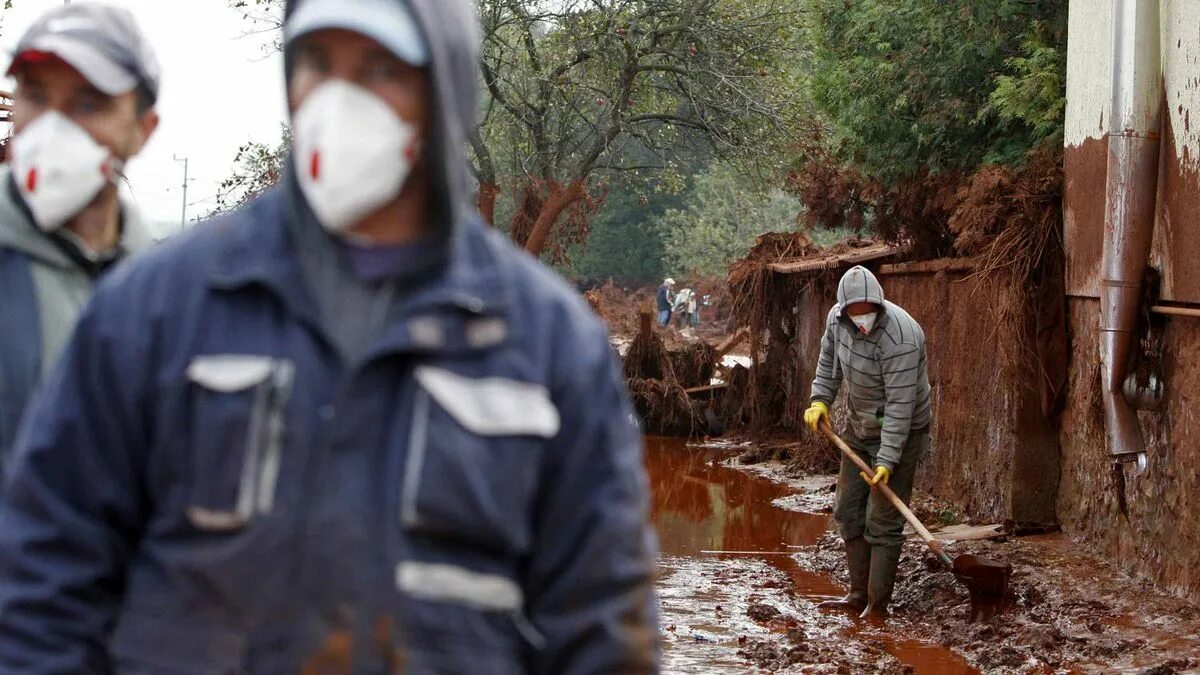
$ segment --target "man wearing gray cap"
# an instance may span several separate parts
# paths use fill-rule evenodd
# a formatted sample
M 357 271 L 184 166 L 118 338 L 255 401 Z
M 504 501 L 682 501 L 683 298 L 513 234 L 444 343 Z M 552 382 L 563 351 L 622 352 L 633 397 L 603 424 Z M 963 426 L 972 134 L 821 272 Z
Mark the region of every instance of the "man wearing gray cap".
M 296 0 L 286 4 L 285 45 L 294 147 L 282 184 L 239 211 L 164 244 L 106 277 L 83 315 L 60 369 L 30 409 L 0 508 L 0 674 L 134 673 L 345 674 L 440 673 L 653 673 L 658 669 L 654 547 L 640 437 L 604 327 L 571 288 L 482 222 L 474 208 L 464 142 L 475 123 L 479 36 L 474 0 Z
M 9 166 L 0 170 L 0 384 L 0 474 L 4 469 L 18 424 L 36 383 L 53 367 L 98 276 L 123 257 L 148 245 L 150 240 L 133 206 L 120 200 L 116 183 L 126 162 L 140 151 L 159 122 L 154 107 L 159 85 L 158 69 L 153 55 L 128 11 L 103 5 L 79 4 L 59 8 L 43 16 L 20 40 L 9 72 L 17 82 Z

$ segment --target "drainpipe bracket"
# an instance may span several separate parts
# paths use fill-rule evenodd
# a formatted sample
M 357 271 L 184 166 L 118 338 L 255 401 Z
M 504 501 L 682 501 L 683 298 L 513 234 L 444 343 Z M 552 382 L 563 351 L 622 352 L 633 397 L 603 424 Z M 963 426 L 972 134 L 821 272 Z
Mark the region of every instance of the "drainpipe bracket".
M 1117 467 L 1122 469 L 1126 466 L 1130 465 L 1134 465 L 1132 475 L 1133 479 L 1142 476 L 1148 469 L 1148 457 L 1146 452 L 1139 452 L 1137 453 L 1130 453 L 1114 455 L 1114 463 Z

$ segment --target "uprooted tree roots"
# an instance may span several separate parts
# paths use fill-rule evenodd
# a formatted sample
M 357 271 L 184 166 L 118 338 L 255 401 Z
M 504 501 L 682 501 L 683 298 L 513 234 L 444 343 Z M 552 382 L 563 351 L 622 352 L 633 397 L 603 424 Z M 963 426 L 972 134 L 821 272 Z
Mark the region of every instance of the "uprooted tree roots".
M 653 435 L 691 437 L 701 432 L 705 427 L 703 413 L 690 398 L 684 389 L 676 383 L 666 382 L 655 379 L 629 380 L 629 390 L 644 431 Z
M 761 236 L 748 256 L 734 264 L 729 277 L 734 303 L 734 323 L 749 328 L 754 367 L 744 374 L 732 374 L 726 394 L 725 413 L 730 427 L 759 434 L 799 429 L 814 365 L 798 357 L 795 349 L 796 341 L 806 339 L 799 324 L 806 319 L 797 312 L 798 299 L 807 290 L 826 291 L 827 275 L 784 275 L 772 273 L 768 265 L 783 260 L 810 257 L 822 252 L 803 233 L 771 234 Z M 826 254 L 853 248 L 859 244 L 844 243 Z
M 999 343 L 1001 369 L 1015 369 L 1038 363 L 1038 381 L 1043 383 L 1043 412 L 1050 415 L 1059 406 L 1066 379 L 1065 288 L 1065 251 L 1062 235 L 1062 148 L 1045 145 L 1033 151 L 1024 167 L 987 166 L 979 170 L 958 190 L 948 227 L 955 237 L 954 247 L 956 254 L 976 257 L 980 264 L 975 279 L 1003 273 L 1011 279 L 1006 295 L 992 308 L 999 324 L 1013 327 L 1016 340 Z
M 686 389 L 708 385 L 716 370 L 716 349 L 702 340 L 677 350 L 668 350 L 659 332 L 653 330 L 648 333 L 638 333 L 624 360 L 624 374 L 644 429 L 649 433 L 658 435 L 691 436 L 705 433 L 710 427 L 706 417 L 704 404 L 691 399 Z

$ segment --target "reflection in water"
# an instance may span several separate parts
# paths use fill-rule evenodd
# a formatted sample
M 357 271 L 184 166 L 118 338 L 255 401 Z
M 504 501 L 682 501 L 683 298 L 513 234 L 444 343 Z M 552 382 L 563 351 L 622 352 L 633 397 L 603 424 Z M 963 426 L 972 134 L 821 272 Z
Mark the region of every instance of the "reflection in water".
M 787 488 L 743 472 L 713 464 L 729 455 L 725 452 L 683 448 L 679 442 L 667 439 L 649 439 L 648 468 L 654 493 L 653 514 L 664 555 L 694 555 L 703 550 L 776 552 L 787 550 L 787 545 L 814 545 L 828 528 L 828 517 L 821 515 L 790 512 L 773 506 L 771 501 L 791 493 Z
M 844 594 L 844 588 L 825 575 L 802 568 L 787 553 L 790 547 L 814 545 L 831 525 L 829 516 L 794 512 L 777 507 L 772 502 L 792 491 L 767 479 L 718 465 L 730 453 L 686 447 L 680 440 L 649 438 L 647 442 L 647 467 L 653 491 L 653 515 L 661 546 L 659 590 L 667 642 L 664 653 L 665 671 L 681 673 L 746 672 L 747 665 L 735 656 L 738 635 L 764 634 L 768 630 L 742 616 L 734 615 L 733 606 L 744 607 L 749 600 L 769 601 L 785 594 L 777 578 L 785 576 L 804 607 L 814 612 L 814 621 L 826 629 L 834 641 L 849 633 L 885 644 L 888 650 L 920 675 L 956 675 L 976 672 L 952 652 L 937 646 L 913 641 L 898 641 L 885 634 L 876 634 L 842 614 L 816 614 L 815 603 Z M 706 554 L 702 551 L 758 552 L 775 555 Z

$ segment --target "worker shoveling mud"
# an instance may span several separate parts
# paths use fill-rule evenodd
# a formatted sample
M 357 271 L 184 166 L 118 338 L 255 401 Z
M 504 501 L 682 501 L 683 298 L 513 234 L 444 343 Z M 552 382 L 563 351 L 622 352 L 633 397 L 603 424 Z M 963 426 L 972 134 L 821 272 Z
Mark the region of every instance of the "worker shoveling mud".
M 771 604 L 783 613 L 755 630 L 727 625 L 741 657 L 767 672 L 932 673 L 939 675 L 1005 675 L 1019 673 L 1134 673 L 1152 675 L 1200 672 L 1200 609 L 1186 599 L 1167 596 L 1146 580 L 1131 578 L 1109 560 L 1088 554 L 1063 533 L 1016 536 L 999 531 L 980 539 L 966 532 L 995 528 L 968 519 L 950 503 L 916 490 L 909 505 L 952 555 L 976 555 L 1013 566 L 1006 594 L 1001 600 L 973 601 L 968 591 L 915 536 L 906 539 L 898 567 L 896 590 L 886 624 L 860 620 L 851 614 L 817 609 L 818 603 L 841 596 L 849 582 L 842 539 L 835 531 L 811 536 L 812 529 L 829 527 L 834 506 L 833 476 L 792 470 L 783 463 L 770 460 L 746 467 L 732 457 L 721 465 L 754 477 L 738 484 L 700 458 L 696 461 L 709 474 L 731 482 L 724 495 L 736 499 L 727 510 L 713 509 L 708 516 L 726 524 L 719 528 L 709 523 L 706 531 L 720 534 L 713 542 L 703 538 L 697 547 L 778 551 L 782 541 L 793 555 L 770 555 L 756 560 L 791 577 L 782 586 L 769 570 L 756 574 L 745 570 L 747 602 Z M 679 624 L 672 649 L 697 655 L 715 645 L 690 643 L 692 633 L 703 630 L 712 617 L 679 618 L 682 608 L 672 604 L 666 609 Z M 737 590 L 727 580 L 719 593 L 712 584 L 695 592 L 702 602 L 708 590 L 718 595 L 707 602 L 723 605 L 729 618 L 748 615 L 730 594 Z M 687 504 L 702 498 L 704 490 L 686 478 L 680 478 L 692 495 Z M 673 527 L 702 527 L 688 518 L 659 519 Z M 691 580 L 674 576 L 659 583 L 671 588 Z M 738 575 L 738 567 L 714 567 L 714 574 Z M 677 547 L 687 538 L 668 530 L 670 542 Z M 751 556 L 724 556 L 746 566 Z M 686 672 L 719 672 L 713 667 Z
M 998 602 L 1006 596 L 1012 569 L 1010 565 L 976 555 L 964 554 L 951 559 L 936 539 L 886 483 L 878 483 L 873 486 L 898 510 L 942 563 L 967 589 L 974 607 Z M 826 419 L 822 431 L 836 445 L 846 458 L 859 467 L 863 481 L 870 483 L 870 468 L 832 429 Z

